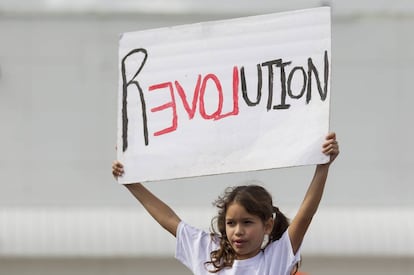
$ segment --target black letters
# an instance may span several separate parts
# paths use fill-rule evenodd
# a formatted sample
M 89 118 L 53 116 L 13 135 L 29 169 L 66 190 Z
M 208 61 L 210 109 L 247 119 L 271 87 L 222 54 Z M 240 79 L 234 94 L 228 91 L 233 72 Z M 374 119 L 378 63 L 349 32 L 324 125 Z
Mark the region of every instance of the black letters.
M 257 64 L 257 73 L 258 77 L 257 88 L 257 94 L 256 101 L 254 102 L 250 101 L 247 94 L 246 80 L 244 67 L 241 67 L 240 73 L 241 75 L 241 82 L 242 95 L 245 101 L 248 106 L 253 106 L 258 105 L 261 99 L 262 81 L 262 70 L 260 64 Z
M 288 89 L 288 96 L 294 99 L 298 99 L 302 97 L 304 93 L 306 88 L 307 76 L 305 71 L 303 67 L 297 67 L 294 67 L 289 74 L 289 75 L 287 83 Z M 300 70 L 302 71 L 303 79 L 303 86 L 300 93 L 296 96 L 293 93 L 291 89 L 291 84 L 294 73 L 298 70 Z
M 288 104 L 286 104 L 286 81 L 285 66 L 290 65 L 291 63 L 291 61 L 283 63 L 282 60 L 280 63 L 276 64 L 278 68 L 279 66 L 280 68 L 280 72 L 281 90 L 281 104 L 274 106 L 273 105 L 273 109 L 287 109 L 291 106 Z
M 308 58 L 308 80 L 307 93 L 306 102 L 309 103 L 311 99 L 312 76 L 312 72 L 314 73 L 318 90 L 322 101 L 326 100 L 327 94 L 328 81 L 329 71 L 329 64 L 327 51 L 325 51 L 324 58 L 324 88 L 322 92 L 321 82 L 320 84 L 319 74 L 316 68 L 313 63 L 312 58 Z
M 146 50 L 142 48 L 138 48 L 140 49 L 135 49 L 129 52 L 122 60 L 121 68 L 122 72 L 122 87 L 123 91 L 122 100 L 122 138 L 123 144 L 122 149 L 124 153 L 128 146 L 128 122 L 127 105 L 127 101 L 128 85 L 134 84 L 138 90 L 140 98 L 142 111 L 143 123 L 143 130 L 145 142 L 145 145 L 148 145 L 148 130 L 146 110 L 146 106 L 143 92 L 136 78 L 141 71 L 147 59 L 148 55 Z M 126 75 L 126 60 L 133 55 L 141 52 L 144 56 L 138 69 L 134 76 L 127 82 Z M 139 58 L 136 54 L 134 57 Z
M 286 82 L 287 67 L 292 64 L 292 61 L 285 62 L 281 59 L 270 60 L 262 63 L 261 66 L 268 68 L 268 98 L 266 107 L 268 111 L 272 109 L 286 109 L 290 108 L 290 104 L 287 104 L 286 99 L 286 94 L 292 99 L 298 99 L 302 98 L 306 90 L 306 104 L 309 104 L 312 96 L 312 76 L 313 74 L 316 80 L 316 84 L 321 100 L 325 101 L 328 92 L 329 74 L 329 67 L 328 52 L 324 51 L 324 85 L 323 89 L 322 86 L 318 70 L 314 64 L 312 58 L 308 58 L 307 66 L 308 65 L 307 71 L 301 66 L 295 66 L 288 74 L 287 80 Z M 259 64 L 257 65 L 258 79 L 258 93 L 256 102 L 252 102 L 247 95 L 246 82 L 246 78 L 243 66 L 241 69 L 242 87 L 242 94 L 245 101 L 248 106 L 254 106 L 260 103 L 261 98 L 262 76 L 262 71 Z M 281 101 L 280 104 L 272 106 L 273 104 L 274 88 L 274 72 L 273 66 L 280 68 L 280 97 Z M 303 83 L 300 91 L 298 94 L 294 94 L 292 90 L 292 81 L 295 73 L 299 71 L 302 72 Z
M 278 60 L 273 60 L 262 63 L 262 66 L 267 66 L 268 68 L 268 95 L 267 108 L 268 112 L 272 107 L 273 95 L 273 65 L 281 63 L 282 59 L 276 59 Z

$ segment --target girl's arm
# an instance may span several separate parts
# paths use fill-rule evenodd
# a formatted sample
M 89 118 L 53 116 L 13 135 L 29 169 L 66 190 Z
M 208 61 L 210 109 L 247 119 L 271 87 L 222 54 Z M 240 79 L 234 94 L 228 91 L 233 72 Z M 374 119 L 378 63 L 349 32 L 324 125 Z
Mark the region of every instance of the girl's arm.
M 143 206 L 154 219 L 164 228 L 173 235 L 176 236 L 178 224 L 179 224 L 181 220 L 171 208 L 153 194 L 140 183 L 135 183 L 133 184 L 125 184 L 125 186 L 132 194 Z M 123 172 L 123 167 L 121 163 L 115 160 L 112 167 L 114 177 L 122 176 Z
M 323 153 L 330 155 L 330 161 L 325 164 L 320 164 L 316 166 L 315 173 L 306 193 L 305 197 L 296 215 L 288 229 L 288 233 L 290 238 L 294 255 L 296 253 L 301 245 L 305 234 L 320 203 L 324 189 L 330 165 L 335 159 L 339 153 L 339 149 L 335 133 L 329 133 L 326 138 L 326 142 L 324 144 L 322 149 Z

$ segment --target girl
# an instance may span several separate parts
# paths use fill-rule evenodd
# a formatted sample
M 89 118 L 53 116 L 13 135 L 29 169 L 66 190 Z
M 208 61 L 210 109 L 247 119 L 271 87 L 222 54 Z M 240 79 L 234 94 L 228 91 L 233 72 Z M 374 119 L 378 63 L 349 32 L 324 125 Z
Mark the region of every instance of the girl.
M 304 199 L 296 215 L 290 224 L 287 218 L 273 205 L 271 195 L 262 187 L 256 185 L 240 186 L 228 189 L 215 203 L 219 210 L 218 215 L 215 219 L 216 223 L 211 234 L 195 228 L 182 221 L 172 209 L 155 196 L 140 183 L 130 184 L 125 185 L 128 189 L 158 223 L 177 238 L 176 253 L 176 258 L 189 268 L 196 275 L 207 274 L 236 275 L 285 275 L 295 273 L 300 259 L 299 252 L 302 241 L 321 200 L 330 165 L 340 153 L 335 133 L 329 133 L 322 147 L 322 152 L 330 156 L 330 162 L 316 166 L 314 175 Z M 114 161 L 112 168 L 112 172 L 115 178 L 122 176 L 124 171 L 121 163 Z

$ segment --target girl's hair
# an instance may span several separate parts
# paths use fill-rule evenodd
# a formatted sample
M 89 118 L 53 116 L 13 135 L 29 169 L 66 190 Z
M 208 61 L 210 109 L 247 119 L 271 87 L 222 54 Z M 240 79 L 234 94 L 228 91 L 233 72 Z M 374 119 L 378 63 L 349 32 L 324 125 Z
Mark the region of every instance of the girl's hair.
M 219 236 L 220 243 L 220 247 L 210 253 L 210 260 L 205 263 L 207 265 L 211 265 L 215 268 L 209 272 L 216 273 L 227 267 L 232 267 L 236 255 L 226 235 L 226 225 L 225 218 L 228 207 L 233 203 L 237 203 L 244 207 L 248 213 L 257 216 L 264 222 L 273 217 L 275 221 L 271 234 L 269 236 L 268 244 L 279 239 L 289 226 L 289 220 L 277 207 L 273 206 L 272 198 L 269 192 L 264 188 L 258 185 L 246 185 L 242 186 L 232 187 L 226 189 L 223 195 L 216 200 L 214 204 L 218 209 L 218 214 L 212 221 L 212 237 Z

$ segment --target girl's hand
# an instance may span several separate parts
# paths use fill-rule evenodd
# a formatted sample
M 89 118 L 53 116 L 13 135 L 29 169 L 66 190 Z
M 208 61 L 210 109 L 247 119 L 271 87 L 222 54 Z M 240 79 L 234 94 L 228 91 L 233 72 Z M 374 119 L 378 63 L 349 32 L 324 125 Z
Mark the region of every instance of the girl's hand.
M 121 176 L 122 176 L 124 172 L 123 165 L 118 161 L 114 161 L 112 165 L 112 173 L 115 178 L 116 179 Z
M 331 132 L 326 136 L 326 140 L 322 147 L 322 152 L 325 154 L 330 156 L 330 161 L 325 165 L 330 165 L 336 158 L 339 154 L 339 147 L 338 143 L 336 139 L 336 134 L 335 132 Z

